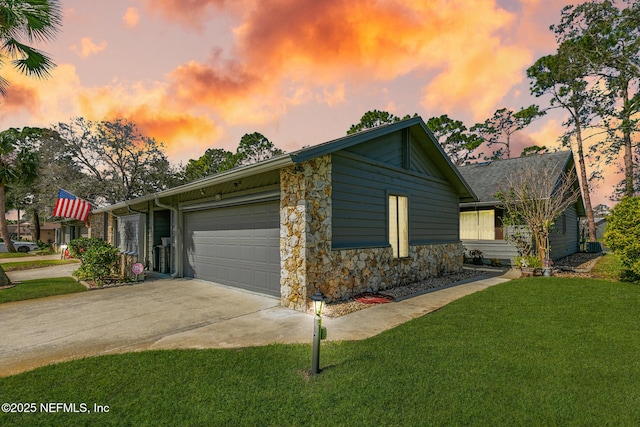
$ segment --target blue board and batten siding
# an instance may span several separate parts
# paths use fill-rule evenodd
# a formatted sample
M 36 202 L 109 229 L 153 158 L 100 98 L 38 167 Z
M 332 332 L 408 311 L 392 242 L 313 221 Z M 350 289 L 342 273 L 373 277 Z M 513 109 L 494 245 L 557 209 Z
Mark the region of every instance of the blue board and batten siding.
M 551 251 L 551 259 L 557 260 L 579 251 L 579 224 L 577 212 L 575 206 L 571 206 L 555 221 L 554 225 L 550 231 L 549 240 Z
M 376 247 L 389 246 L 388 235 L 388 195 L 409 196 L 409 238 L 412 245 L 434 243 L 459 242 L 459 197 L 454 189 L 439 173 L 438 167 L 430 160 L 417 141 L 412 141 L 407 131 L 396 133 L 332 154 L 332 245 L 333 249 Z

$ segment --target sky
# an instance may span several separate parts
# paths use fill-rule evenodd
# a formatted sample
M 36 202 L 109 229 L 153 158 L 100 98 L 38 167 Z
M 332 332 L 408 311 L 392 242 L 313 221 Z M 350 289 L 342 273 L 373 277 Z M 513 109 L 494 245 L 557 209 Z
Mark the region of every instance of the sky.
M 32 126 L 46 127 L 78 117 L 94 120 L 125 118 L 135 122 L 144 133 L 162 143 L 173 164 L 200 157 L 208 147 L 234 151 L 243 134 L 260 132 L 282 150 L 289 151 L 339 138 L 368 110 L 385 110 L 400 116 L 417 113 L 425 119 L 445 114 L 470 126 L 491 116 L 495 110 L 505 107 L 516 110 L 536 102 L 546 108 L 548 100 L 531 97 L 526 71 L 539 57 L 556 52 L 556 42 L 548 26 L 558 22 L 562 8 L 572 2 L 559 0 L 80 0 L 62 0 L 63 24 L 55 39 L 40 46 L 58 64 L 47 81 L 24 77 L 4 65 L 0 73 L 12 83 L 7 98 L 0 102 L 0 128 Z M 564 115 L 556 110 L 514 136 L 513 150 L 517 156 L 522 148 L 533 144 L 557 147 Z M 622 177 L 611 169 L 595 191 L 593 204 L 604 203 Z

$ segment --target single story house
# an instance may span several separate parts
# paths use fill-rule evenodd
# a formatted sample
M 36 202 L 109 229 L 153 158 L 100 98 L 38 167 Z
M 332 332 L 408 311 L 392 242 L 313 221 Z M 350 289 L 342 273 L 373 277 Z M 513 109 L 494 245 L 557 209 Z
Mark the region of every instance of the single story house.
M 191 277 L 280 297 L 283 306 L 306 311 L 309 297 L 319 289 L 331 300 L 344 299 L 368 289 L 377 290 L 462 270 L 463 249 L 459 236 L 459 202 L 474 202 L 474 194 L 438 144 L 421 118 L 417 117 L 358 133 L 207 177 L 181 186 L 98 209 L 90 217 L 91 235 L 104 238 L 150 269 L 166 270 L 178 277 Z
M 30 222 L 24 222 L 20 224 L 19 234 L 17 224 L 8 224 L 8 228 L 11 238 L 16 240 L 31 241 L 35 241 L 35 228 Z M 40 241 L 47 243 L 54 243 L 56 238 L 56 232 L 60 227 L 60 223 L 45 223 L 40 226 Z
M 502 223 L 505 213 L 496 195 L 501 186 L 506 185 L 510 176 L 528 168 L 540 168 L 541 174 L 553 169 L 559 178 L 565 173 L 575 172 L 575 163 L 572 151 L 559 151 L 555 152 L 503 160 L 492 161 L 458 167 L 460 173 L 471 186 L 479 200 L 472 202 L 461 202 L 460 207 L 460 236 L 466 251 L 477 249 L 483 252 L 485 262 L 491 259 L 498 259 L 503 264 L 513 265 L 515 256 L 521 255 L 517 247 L 505 239 L 509 231 Z M 551 259 L 556 260 L 579 251 L 580 245 L 580 218 L 586 215 L 581 196 L 576 203 L 565 211 L 556 221 L 549 235 Z M 577 178 L 574 185 L 579 186 Z
M 28 241 L 32 240 L 32 235 L 29 223 L 25 222 L 21 222 L 18 228 L 18 224 L 7 224 L 8 231 L 11 239 L 16 240 L 23 240 Z
M 59 227 L 55 229 L 55 238 L 54 243 L 58 251 L 61 246 L 65 246 L 72 240 L 82 237 L 89 237 L 89 230 L 87 224 L 81 221 L 73 219 L 59 220 Z

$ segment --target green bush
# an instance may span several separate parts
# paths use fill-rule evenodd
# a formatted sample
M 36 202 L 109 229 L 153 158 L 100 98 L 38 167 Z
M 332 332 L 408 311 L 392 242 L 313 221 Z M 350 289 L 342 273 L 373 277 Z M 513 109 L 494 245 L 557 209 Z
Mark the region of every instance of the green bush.
M 37 244 L 40 249 L 40 253 L 43 254 L 50 253 L 54 253 L 54 251 L 53 244 L 48 242 L 44 242 L 38 239 Z
M 628 281 L 636 281 L 640 280 L 640 197 L 624 197 L 612 210 L 608 218 L 607 230 L 604 236 L 605 245 L 609 247 L 619 258 L 623 268 L 622 279 Z
M 70 241 L 68 244 L 68 248 L 71 256 L 83 260 L 84 254 L 89 248 L 94 247 L 101 247 L 108 244 L 103 240 L 98 238 L 91 238 L 81 237 Z
M 104 279 L 112 275 L 117 266 L 120 259 L 120 253 L 119 249 L 98 238 L 80 238 L 70 241 L 69 246 L 71 254 L 81 260 L 81 266 L 75 271 L 75 275 L 80 279 L 85 280 L 93 280 L 99 285 L 103 285 Z

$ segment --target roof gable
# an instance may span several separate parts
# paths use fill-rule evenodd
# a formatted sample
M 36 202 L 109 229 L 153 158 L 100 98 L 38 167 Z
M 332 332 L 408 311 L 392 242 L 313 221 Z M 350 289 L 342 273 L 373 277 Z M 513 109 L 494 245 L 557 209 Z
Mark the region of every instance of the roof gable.
M 526 168 L 532 167 L 541 169 L 541 173 L 546 173 L 548 166 L 560 178 L 561 174 L 573 170 L 575 173 L 575 162 L 571 151 L 560 151 L 556 152 L 488 162 L 459 166 L 458 170 L 464 178 L 471 186 L 478 199 L 478 205 L 495 205 L 500 203 L 496 195 L 502 185 L 506 184 L 511 176 Z M 581 197 L 577 203 L 578 213 L 584 212 L 584 205 Z
M 406 168 L 414 172 L 422 173 L 444 179 L 451 183 L 462 200 L 468 202 L 476 200 L 473 190 L 467 183 L 428 129 L 421 117 L 415 117 L 390 124 L 380 126 L 315 146 L 302 149 L 291 153 L 292 160 L 297 163 L 343 150 L 360 154 L 373 159 L 397 166 L 402 166 L 403 151 L 402 141 L 405 137 L 409 142 L 408 148 L 410 161 Z

